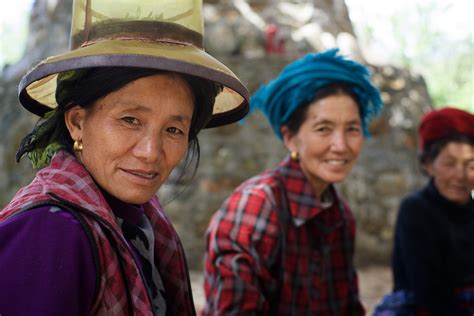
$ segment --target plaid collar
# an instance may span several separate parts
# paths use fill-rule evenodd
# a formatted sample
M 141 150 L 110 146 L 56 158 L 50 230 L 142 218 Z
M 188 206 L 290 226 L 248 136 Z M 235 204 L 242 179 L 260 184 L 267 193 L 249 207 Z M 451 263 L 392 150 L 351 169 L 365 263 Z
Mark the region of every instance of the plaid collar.
M 83 165 L 71 154 L 63 150 L 56 153 L 52 159 L 50 166 L 40 170 L 37 174 L 37 177 L 40 181 L 45 193 L 55 198 L 81 207 L 85 213 L 94 214 L 96 218 L 99 218 L 111 225 L 116 231 L 120 231 L 111 208 L 102 194 L 99 188 Z M 80 192 L 80 194 L 71 194 L 71 192 Z M 61 182 L 60 186 L 56 185 Z
M 279 173 L 282 175 L 284 186 L 286 192 L 291 215 L 294 223 L 298 227 L 315 217 L 332 209 L 338 198 L 337 193 L 332 183 L 325 192 L 325 201 L 322 201 L 315 196 L 312 186 L 303 172 L 298 161 L 294 161 L 287 156 L 280 164 L 278 168 Z

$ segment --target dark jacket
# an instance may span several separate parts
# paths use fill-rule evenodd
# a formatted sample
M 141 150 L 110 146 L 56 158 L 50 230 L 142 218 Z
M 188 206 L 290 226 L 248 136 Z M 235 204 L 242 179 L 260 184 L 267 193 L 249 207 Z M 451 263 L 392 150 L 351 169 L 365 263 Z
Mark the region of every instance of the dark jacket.
M 463 206 L 458 205 L 447 200 L 440 194 L 431 180 L 423 189 L 409 195 L 402 201 L 399 211 L 396 226 L 392 266 L 394 281 L 394 290 L 407 290 L 413 292 L 417 304 L 426 309 L 433 315 L 464 315 L 455 294 L 455 289 L 474 285 L 474 200 Z

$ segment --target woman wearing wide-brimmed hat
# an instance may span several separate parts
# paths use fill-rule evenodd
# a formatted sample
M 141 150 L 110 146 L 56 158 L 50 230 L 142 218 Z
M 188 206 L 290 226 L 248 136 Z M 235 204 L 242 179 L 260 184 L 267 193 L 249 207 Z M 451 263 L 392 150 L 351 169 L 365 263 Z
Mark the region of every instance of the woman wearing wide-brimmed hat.
M 336 49 L 316 54 L 309 54 L 287 66 L 278 77 L 258 90 L 251 100 L 251 107 L 259 108 L 267 117 L 275 133 L 291 153 L 275 168 L 265 171 L 241 184 L 231 195 L 214 216 L 209 226 L 207 237 L 208 246 L 205 264 L 205 292 L 207 299 L 204 315 L 364 315 L 358 294 L 358 284 L 353 262 L 355 221 L 351 210 L 338 193 L 334 184 L 343 181 L 349 174 L 362 148 L 364 136 L 369 120 L 382 109 L 382 103 L 378 89 L 371 82 L 367 68 L 340 55 Z
M 31 184 L 23 187 L 0 213 L 0 315 L 195 315 L 185 257 L 178 236 L 154 195 L 184 156 L 190 168 L 199 156 L 197 134 L 201 129 L 231 123 L 242 118 L 248 112 L 248 92 L 230 70 L 203 50 L 202 1 L 178 1 L 134 0 L 115 2 L 96 0 L 75 0 L 69 52 L 46 59 L 24 76 L 19 86 L 19 99 L 25 108 L 42 117 L 41 122 L 22 140 L 16 159 L 26 155 L 39 170 Z
M 396 224 L 392 265 L 395 295 L 406 298 L 413 311 L 417 309 L 417 315 L 473 315 L 474 311 L 474 200 L 472 195 L 474 188 L 474 115 L 456 108 L 447 107 L 431 111 L 423 117 L 419 127 L 420 153 L 420 162 L 429 177 L 429 181 L 424 188 L 410 194 L 401 201 Z M 382 311 L 386 305 L 382 304 L 378 309 Z M 386 315 L 381 312 L 376 315 Z

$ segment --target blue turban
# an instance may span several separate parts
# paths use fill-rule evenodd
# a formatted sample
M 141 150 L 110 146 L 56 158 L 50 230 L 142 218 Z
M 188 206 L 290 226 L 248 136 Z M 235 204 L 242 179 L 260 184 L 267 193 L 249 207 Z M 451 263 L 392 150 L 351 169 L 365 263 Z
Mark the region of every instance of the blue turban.
M 338 55 L 338 49 L 332 49 L 325 52 L 308 54 L 302 58 L 291 63 L 272 81 L 260 87 L 251 99 L 250 105 L 252 111 L 258 108 L 265 114 L 277 136 L 282 139 L 280 127 L 288 121 L 297 108 L 313 101 L 316 92 L 323 87 L 334 82 L 343 82 L 350 85 L 358 100 L 364 133 L 368 137 L 368 124 L 373 117 L 379 114 L 383 106 L 379 91 L 371 82 L 368 69 L 361 64 Z

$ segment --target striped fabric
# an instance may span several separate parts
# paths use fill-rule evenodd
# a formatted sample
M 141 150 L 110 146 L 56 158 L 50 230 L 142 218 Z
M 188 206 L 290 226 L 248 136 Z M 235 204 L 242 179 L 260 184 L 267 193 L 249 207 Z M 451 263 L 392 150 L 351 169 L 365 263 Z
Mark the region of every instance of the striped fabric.
M 205 282 L 204 287 L 207 301 L 203 315 L 352 315 L 364 315 L 364 309 L 359 301 L 357 279 L 353 263 L 353 252 L 355 233 L 355 222 L 351 212 L 338 196 L 333 186 L 329 194 L 333 201 L 327 208 L 316 199 L 309 184 L 297 163 L 287 158 L 276 169 L 265 172 L 245 182 L 239 186 L 212 218 L 207 234 L 207 252 L 205 260 Z
M 132 252 L 115 220 L 113 213 L 99 189 L 83 166 L 71 155 L 64 151 L 60 151 L 53 158 L 51 165 L 39 171 L 31 184 L 19 190 L 13 199 L 0 213 L 0 221 L 39 204 L 63 205 L 66 210 L 73 209 L 80 213 L 90 228 L 96 242 L 102 274 L 100 282 L 100 289 L 91 315 L 127 315 L 146 316 L 153 315 L 152 307 L 147 290 L 142 278 L 142 273 L 134 259 Z M 167 309 L 167 315 L 195 315 L 188 273 L 181 244 L 177 235 L 169 220 L 160 206 L 157 197 L 143 205 L 145 214 L 153 227 L 155 240 L 154 251 L 159 270 L 166 291 Z
M 153 244 L 154 246 L 154 240 L 153 229 L 146 216 L 142 214 L 136 223 L 122 218 L 117 214 L 117 221 L 122 231 L 125 238 L 131 243 L 135 250 L 140 262 L 146 284 L 149 290 L 155 310 L 158 315 L 166 315 L 166 311 L 165 290 L 161 276 L 154 262 L 155 260 Z

